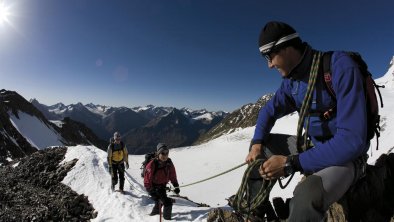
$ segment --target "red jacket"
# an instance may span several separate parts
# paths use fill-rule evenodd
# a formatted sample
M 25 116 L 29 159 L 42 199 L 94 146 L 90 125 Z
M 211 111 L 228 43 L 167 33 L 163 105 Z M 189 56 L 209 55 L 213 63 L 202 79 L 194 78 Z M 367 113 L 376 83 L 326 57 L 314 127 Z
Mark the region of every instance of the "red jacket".
M 146 166 L 146 168 L 144 176 L 144 184 L 145 188 L 149 191 L 152 187 L 157 186 L 166 186 L 166 184 L 170 181 L 175 187 L 179 186 L 178 183 L 175 168 L 170 158 L 169 157 L 167 161 L 163 162 L 155 158 L 155 159 L 151 160 Z

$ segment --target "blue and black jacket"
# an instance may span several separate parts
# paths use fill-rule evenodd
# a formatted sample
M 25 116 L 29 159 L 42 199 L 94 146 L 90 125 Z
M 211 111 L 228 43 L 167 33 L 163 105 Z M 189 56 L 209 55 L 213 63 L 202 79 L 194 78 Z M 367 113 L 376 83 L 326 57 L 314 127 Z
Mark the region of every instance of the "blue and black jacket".
M 297 161 L 304 172 L 309 173 L 313 173 L 330 166 L 339 165 L 343 165 L 354 160 L 368 150 L 367 131 L 367 124 L 366 103 L 363 86 L 363 78 L 357 65 L 345 52 L 337 51 L 333 53 L 331 60 L 332 83 L 336 96 L 336 100 L 330 96 L 321 73 L 319 75 L 314 89 L 310 113 L 322 113 L 335 106 L 337 110 L 334 116 L 328 120 L 324 120 L 317 115 L 311 115 L 309 122 L 309 128 L 308 133 L 315 147 L 300 154 L 296 157 Z M 252 143 L 260 143 L 264 144 L 269 134 L 277 119 L 300 109 L 307 90 L 310 71 L 314 50 L 307 46 L 304 53 L 301 61 L 282 82 L 280 87 L 276 92 L 272 99 L 261 109 L 259 113 Z

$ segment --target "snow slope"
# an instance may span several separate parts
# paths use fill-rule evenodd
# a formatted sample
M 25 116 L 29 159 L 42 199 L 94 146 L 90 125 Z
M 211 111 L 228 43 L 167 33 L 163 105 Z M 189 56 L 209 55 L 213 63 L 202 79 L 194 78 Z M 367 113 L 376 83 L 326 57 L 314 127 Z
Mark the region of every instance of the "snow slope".
M 18 113 L 19 118 L 15 116 L 12 112 L 9 112 L 10 120 L 14 127 L 18 130 L 21 135 L 23 135 L 30 144 L 38 149 L 42 149 L 46 148 L 50 146 L 60 146 L 64 144 L 61 142 L 63 139 L 51 126 L 47 126 L 46 124 L 36 117 L 20 111 Z

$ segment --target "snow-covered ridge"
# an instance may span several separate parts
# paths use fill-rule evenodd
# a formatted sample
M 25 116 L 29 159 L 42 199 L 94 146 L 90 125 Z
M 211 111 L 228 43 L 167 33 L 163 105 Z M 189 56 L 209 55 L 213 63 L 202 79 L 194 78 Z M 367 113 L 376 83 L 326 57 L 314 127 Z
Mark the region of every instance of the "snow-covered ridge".
M 390 62 L 389 68 L 385 75 L 377 79 L 375 79 L 375 82 L 379 85 L 384 85 L 385 87 L 393 89 L 394 87 L 394 55 L 392 59 Z
M 117 111 L 124 111 L 131 110 L 137 113 L 141 113 L 146 112 L 151 114 L 151 116 L 162 116 L 167 114 L 171 112 L 171 111 L 176 108 L 172 107 L 158 107 L 153 105 L 149 105 L 142 107 L 135 107 L 131 108 L 125 107 L 115 107 L 103 105 L 96 105 L 92 103 L 86 104 L 84 105 L 81 103 L 67 105 L 67 106 L 62 103 L 58 103 L 54 105 L 47 106 L 49 112 L 62 116 L 66 113 L 73 111 L 75 109 L 86 109 L 91 112 L 100 116 L 104 119 L 112 114 Z M 207 116 L 203 116 L 207 113 L 210 113 L 212 117 L 218 116 L 222 117 L 228 113 L 221 111 L 215 112 L 211 112 L 204 109 L 198 110 L 193 110 L 189 108 L 182 108 L 181 111 L 186 117 L 194 119 L 198 119 L 207 118 Z

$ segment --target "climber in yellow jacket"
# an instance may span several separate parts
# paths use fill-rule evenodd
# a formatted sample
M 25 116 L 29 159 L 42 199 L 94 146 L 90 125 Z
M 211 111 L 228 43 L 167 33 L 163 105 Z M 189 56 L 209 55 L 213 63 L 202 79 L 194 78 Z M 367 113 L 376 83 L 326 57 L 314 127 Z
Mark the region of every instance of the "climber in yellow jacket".
M 124 178 L 125 170 L 125 166 L 127 170 L 129 168 L 128 159 L 128 153 L 127 149 L 125 145 L 121 140 L 121 136 L 119 132 L 115 132 L 114 135 L 113 139 L 111 138 L 110 144 L 109 144 L 107 152 L 108 156 L 107 155 L 108 162 L 109 172 L 111 175 L 112 180 L 111 189 L 114 190 L 115 186 L 118 182 L 118 174 L 119 176 L 119 191 L 123 193 L 124 188 L 124 184 L 125 176 Z

